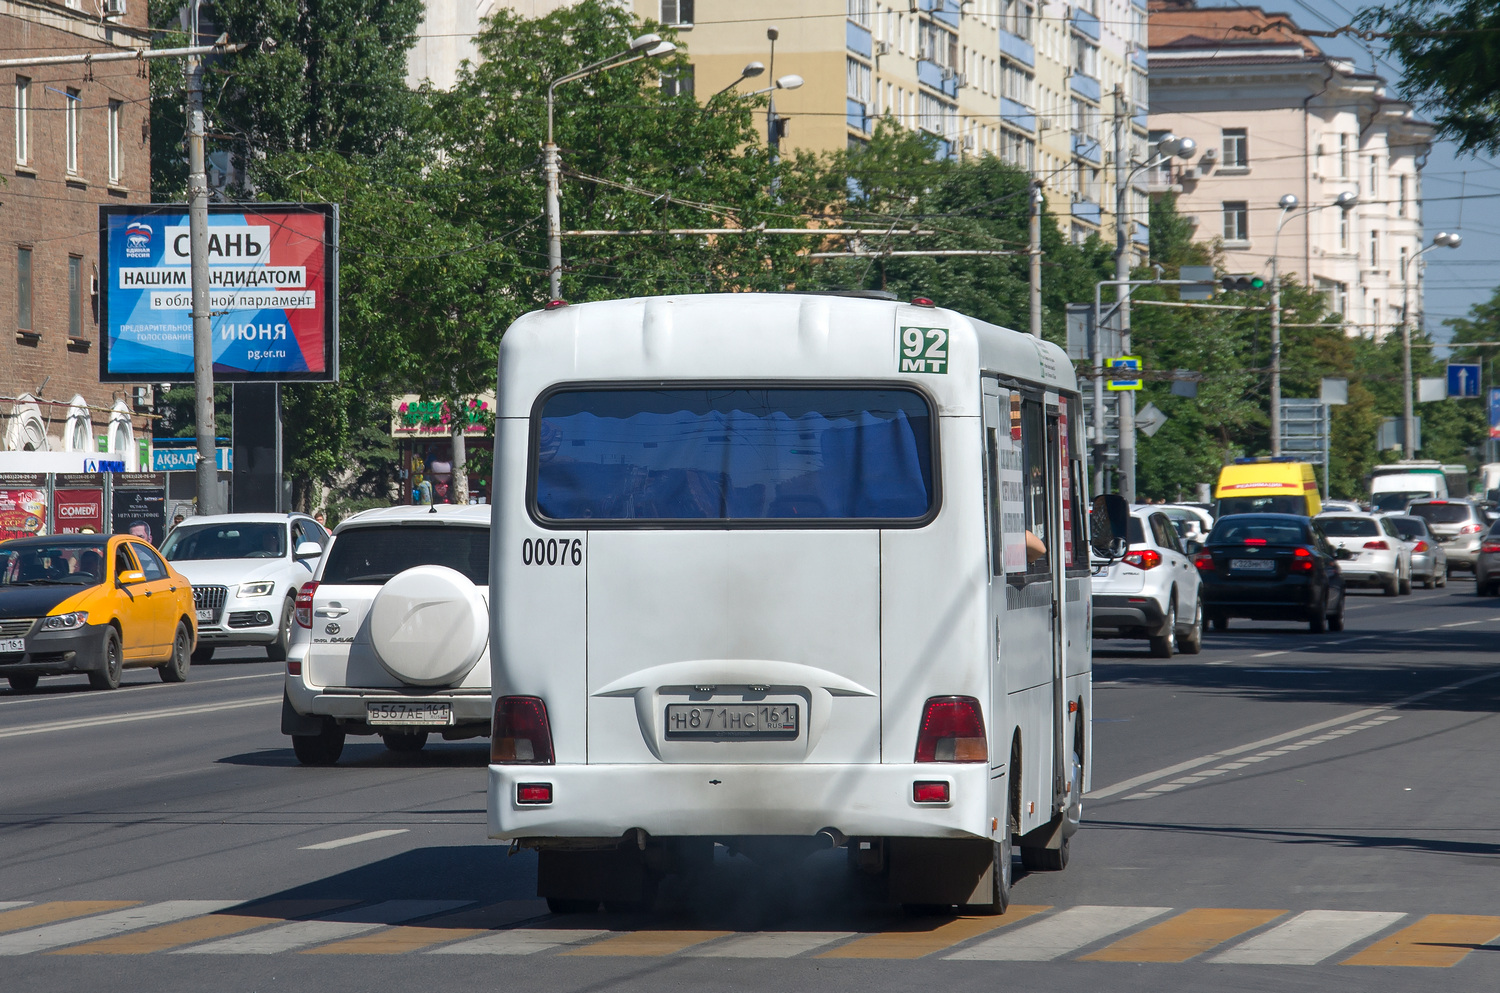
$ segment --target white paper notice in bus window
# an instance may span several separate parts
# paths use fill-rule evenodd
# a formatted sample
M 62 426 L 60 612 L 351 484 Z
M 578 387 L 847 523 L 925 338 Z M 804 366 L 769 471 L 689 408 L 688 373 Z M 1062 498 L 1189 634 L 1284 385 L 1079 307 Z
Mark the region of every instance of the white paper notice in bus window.
M 1017 430 L 1011 433 L 1001 432 L 998 438 L 999 483 L 1001 499 L 1001 518 L 1004 572 L 1008 574 L 1024 574 L 1027 569 L 1025 537 L 1025 490 L 1018 415 L 1015 421 Z M 1019 415 L 1019 394 L 1012 394 L 1012 408 Z

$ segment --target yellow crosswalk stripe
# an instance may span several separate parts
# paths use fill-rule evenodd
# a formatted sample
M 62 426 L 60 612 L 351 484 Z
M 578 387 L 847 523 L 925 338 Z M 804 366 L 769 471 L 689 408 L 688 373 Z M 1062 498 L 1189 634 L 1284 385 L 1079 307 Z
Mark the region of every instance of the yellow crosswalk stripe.
M 137 906 L 141 901 L 56 901 L 0 912 L 0 933 L 40 926 L 72 918 Z
M 731 931 L 697 930 L 646 930 L 625 933 L 586 946 L 561 953 L 569 956 L 617 956 L 650 957 L 672 955 L 695 945 L 736 933 Z
M 493 930 L 546 913 L 545 903 L 539 900 L 512 900 L 441 916 L 416 925 L 397 926 L 306 950 L 301 954 L 363 954 L 384 955 L 399 954 L 422 950 L 431 946 L 479 936 Z
M 1044 905 L 1011 905 L 1002 916 L 962 917 L 945 922 L 925 925 L 921 922 L 909 922 L 904 926 L 887 932 L 872 934 L 818 955 L 817 958 L 898 959 L 915 959 L 940 951 L 999 928 L 1016 923 L 1051 908 Z
M 1500 917 L 1462 915 L 1432 914 L 1381 940 L 1341 963 L 1347 965 L 1426 967 L 1451 967 L 1465 958 L 1474 948 L 1485 945 L 1500 936 Z
M 1160 962 L 1183 962 L 1243 933 L 1281 916 L 1286 911 L 1221 908 L 1200 908 L 1188 910 L 1162 923 L 1122 939 L 1079 959 L 1087 961 Z
M 49 953 L 59 955 L 91 955 L 142 954 L 166 950 L 202 941 L 234 935 L 289 919 L 314 915 L 354 904 L 359 901 L 326 899 L 322 900 L 290 900 L 251 905 L 228 912 L 209 914 L 75 946 Z

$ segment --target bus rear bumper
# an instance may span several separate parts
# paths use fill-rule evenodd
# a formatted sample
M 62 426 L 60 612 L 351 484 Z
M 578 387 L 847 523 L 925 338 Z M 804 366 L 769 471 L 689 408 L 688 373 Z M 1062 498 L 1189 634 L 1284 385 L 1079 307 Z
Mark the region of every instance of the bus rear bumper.
M 812 765 L 755 765 L 619 764 L 532 766 L 492 764 L 489 768 L 489 836 L 496 839 L 604 839 L 640 828 L 652 836 L 811 836 L 828 827 L 846 836 L 992 839 L 989 790 L 1003 789 L 1004 779 L 990 780 L 988 764 L 926 764 Z M 917 783 L 947 783 L 949 800 L 945 803 L 915 802 L 914 790 Z M 521 784 L 550 784 L 551 803 L 523 805 L 518 798 Z

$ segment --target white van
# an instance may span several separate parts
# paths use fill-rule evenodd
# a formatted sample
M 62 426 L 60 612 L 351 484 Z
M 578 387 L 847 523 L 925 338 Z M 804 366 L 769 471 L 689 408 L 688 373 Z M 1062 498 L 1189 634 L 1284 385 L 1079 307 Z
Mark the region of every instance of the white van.
M 1374 467 L 1371 481 L 1371 505 L 1374 512 L 1401 513 L 1414 500 L 1447 499 L 1450 495 L 1443 464 L 1435 461 L 1412 460 Z
M 489 835 L 540 851 L 538 892 L 559 912 L 649 904 L 657 877 L 707 862 L 717 840 L 753 857 L 847 846 L 852 866 L 885 882 L 892 901 L 1002 912 L 1008 902 L 1013 843 L 1029 868 L 1063 868 L 1089 779 L 1091 698 L 1090 585 L 1080 404 L 1072 367 L 1059 347 L 931 305 L 837 295 L 743 294 L 629 299 L 555 308 L 521 317 L 502 337 L 495 450 L 492 586 L 493 739 L 489 777 Z M 1127 507 L 1112 496 L 1104 529 L 1124 533 Z M 1027 530 L 1046 547 L 1028 562 Z

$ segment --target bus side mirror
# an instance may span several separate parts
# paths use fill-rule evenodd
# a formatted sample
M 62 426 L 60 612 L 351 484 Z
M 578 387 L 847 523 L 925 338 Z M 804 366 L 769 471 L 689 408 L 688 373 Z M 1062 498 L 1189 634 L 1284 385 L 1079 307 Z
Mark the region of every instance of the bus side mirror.
M 1127 538 L 1130 509 L 1125 499 L 1117 494 L 1101 494 L 1093 499 L 1090 516 L 1091 548 L 1097 557 L 1114 559 L 1123 557 L 1128 548 Z

